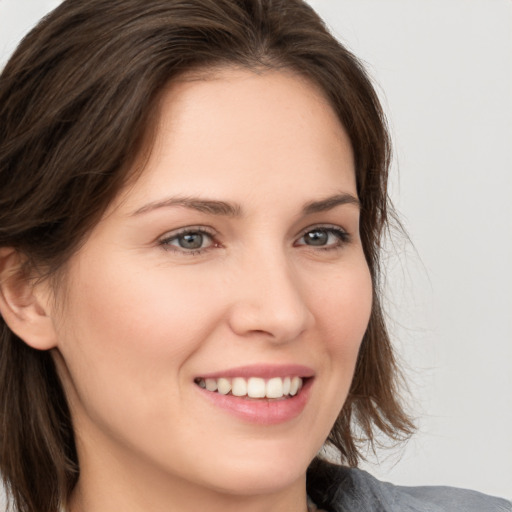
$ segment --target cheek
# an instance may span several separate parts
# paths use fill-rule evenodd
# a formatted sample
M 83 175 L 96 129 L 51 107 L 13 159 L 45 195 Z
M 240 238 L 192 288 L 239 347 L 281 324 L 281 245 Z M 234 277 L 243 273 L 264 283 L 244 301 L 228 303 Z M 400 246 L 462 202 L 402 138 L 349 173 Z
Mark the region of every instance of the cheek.
M 316 302 L 318 306 L 316 317 L 320 318 L 330 350 L 348 354 L 357 353 L 360 344 L 367 327 L 371 312 L 373 291 L 370 273 L 365 261 L 358 261 L 343 272 L 332 278 L 322 293 L 317 296 Z
M 76 423 L 87 436 L 99 430 L 124 432 L 133 443 L 147 435 L 148 425 L 168 425 L 184 421 L 179 412 L 189 410 L 183 392 L 187 387 L 187 364 L 218 324 L 219 311 L 209 293 L 203 293 L 180 275 L 159 269 L 134 271 L 134 266 L 116 261 L 116 266 L 98 265 L 101 273 L 83 265 L 75 275 L 65 313 L 69 321 L 63 322 L 59 347 L 63 357 L 61 372 L 63 382 Z
M 373 290 L 371 278 L 366 262 L 363 260 L 354 265 L 350 265 L 350 269 L 331 280 L 330 284 L 318 298 L 317 303 L 319 307 L 316 315 L 321 331 L 320 335 L 323 342 L 325 365 L 328 370 L 329 382 L 326 383 L 326 398 L 330 396 L 331 408 L 328 414 L 330 419 L 327 423 L 334 421 L 345 401 L 353 378 L 358 355 L 362 340 L 367 328 L 371 313 Z
M 316 350 L 314 354 L 317 359 L 318 366 L 321 370 L 318 375 L 315 391 L 317 407 L 313 411 L 311 422 L 308 426 L 311 435 L 318 441 L 318 450 L 327 438 L 347 398 L 353 378 L 360 346 L 367 327 L 371 312 L 373 291 L 371 277 L 364 258 L 358 257 L 340 266 L 338 272 L 330 272 L 323 282 L 323 286 L 315 288 L 316 292 L 310 296 L 314 305 L 317 331 L 314 338 Z
M 198 348 L 214 327 L 217 312 L 208 294 L 198 292 L 198 288 L 182 281 L 178 272 L 173 274 L 157 269 L 134 270 L 135 266 L 118 260 L 115 265 L 96 265 L 97 271 L 93 271 L 95 259 L 88 266 L 82 265 L 76 272 L 65 313 L 68 319 L 60 335 L 60 347 L 75 386 L 84 395 L 91 395 L 101 388 L 112 390 L 111 396 L 129 395 L 139 396 L 141 392 L 156 388 L 155 383 L 165 378 L 167 386 L 161 386 L 169 394 L 177 388 L 176 383 L 182 376 L 179 369 Z M 157 402 L 163 398 L 152 392 L 151 400 Z
M 81 291 L 73 299 L 74 309 L 70 316 L 74 318 L 74 324 L 79 325 L 84 332 L 90 330 L 94 334 L 89 341 L 93 343 L 98 337 L 106 338 L 109 345 L 120 344 L 123 348 L 138 347 L 141 351 L 162 345 L 169 349 L 180 350 L 180 340 L 186 341 L 190 337 L 183 334 L 194 332 L 199 327 L 196 319 L 201 318 L 206 324 L 208 320 L 205 314 L 209 307 L 208 294 L 198 293 L 197 283 L 191 283 L 181 277 L 179 272 L 169 272 L 157 268 L 134 271 L 135 265 L 127 263 L 124 267 L 122 263 L 113 268 L 103 266 L 102 273 L 85 272 L 80 285 L 75 287 Z

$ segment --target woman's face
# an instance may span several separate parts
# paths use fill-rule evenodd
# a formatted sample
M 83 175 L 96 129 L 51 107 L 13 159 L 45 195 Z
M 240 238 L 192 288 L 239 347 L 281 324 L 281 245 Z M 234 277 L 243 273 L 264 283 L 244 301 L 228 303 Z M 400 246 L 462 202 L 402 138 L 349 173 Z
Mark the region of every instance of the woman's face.
M 290 72 L 255 72 L 226 69 L 202 79 L 183 80 L 170 86 L 164 97 L 155 145 L 141 178 L 120 194 L 77 254 L 68 263 L 64 311 L 55 315 L 57 342 L 56 359 L 70 403 L 77 437 L 82 479 L 107 474 L 131 490 L 130 481 L 146 490 L 160 482 L 175 490 L 187 486 L 235 494 L 273 492 L 303 482 L 305 469 L 322 445 L 347 396 L 359 348 L 370 315 L 372 286 L 359 235 L 359 213 L 351 145 L 335 114 L 316 88 Z

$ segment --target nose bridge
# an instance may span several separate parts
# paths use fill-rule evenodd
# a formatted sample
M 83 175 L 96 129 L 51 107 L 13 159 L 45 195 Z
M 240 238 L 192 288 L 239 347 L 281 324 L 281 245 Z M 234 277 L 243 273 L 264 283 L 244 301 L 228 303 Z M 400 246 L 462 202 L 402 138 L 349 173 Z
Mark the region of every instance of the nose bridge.
M 241 335 L 258 332 L 268 334 L 274 341 L 283 342 L 292 340 L 299 336 L 312 322 L 313 317 L 308 307 L 299 276 L 291 260 L 286 254 L 285 248 L 267 247 L 244 257 L 239 269 L 237 301 L 234 305 L 230 321 L 234 331 Z

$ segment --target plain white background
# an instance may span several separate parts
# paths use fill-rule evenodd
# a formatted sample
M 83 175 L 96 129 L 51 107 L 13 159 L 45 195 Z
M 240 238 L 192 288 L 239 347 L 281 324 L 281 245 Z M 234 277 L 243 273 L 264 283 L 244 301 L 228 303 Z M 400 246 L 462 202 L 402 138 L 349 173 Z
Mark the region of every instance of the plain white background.
M 411 388 L 413 413 L 418 417 L 419 432 L 403 451 L 379 452 L 379 460 L 364 466 L 377 477 L 404 485 L 443 484 L 470 488 L 512 498 L 512 156 L 512 0 L 309 0 L 338 38 L 366 63 L 387 111 L 395 146 L 391 194 L 414 245 L 396 236 L 386 257 L 388 306 L 391 330 L 404 363 Z M 1 68 L 19 40 L 40 17 L 60 2 L 56 0 L 0 0 L 0 64 Z

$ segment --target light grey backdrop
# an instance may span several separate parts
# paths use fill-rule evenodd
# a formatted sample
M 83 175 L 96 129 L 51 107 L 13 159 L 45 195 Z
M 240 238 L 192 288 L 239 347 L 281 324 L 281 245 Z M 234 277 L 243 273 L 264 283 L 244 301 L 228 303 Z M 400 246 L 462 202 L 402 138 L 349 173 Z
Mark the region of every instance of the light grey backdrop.
M 389 308 L 393 333 L 408 370 L 415 414 L 419 417 L 419 432 L 403 452 L 381 453 L 380 466 L 369 464 L 368 469 L 379 477 L 404 485 L 441 484 L 471 488 L 512 498 L 512 173 L 512 1 L 505 0 L 309 0 L 340 39 L 365 61 L 377 84 L 389 118 L 395 142 L 395 158 L 391 193 L 416 249 L 399 238 L 395 240 L 396 256 L 392 250 L 387 261 Z M 57 0 L 0 0 L 0 68 L 14 48 L 17 41 L 45 12 L 59 4 Z

